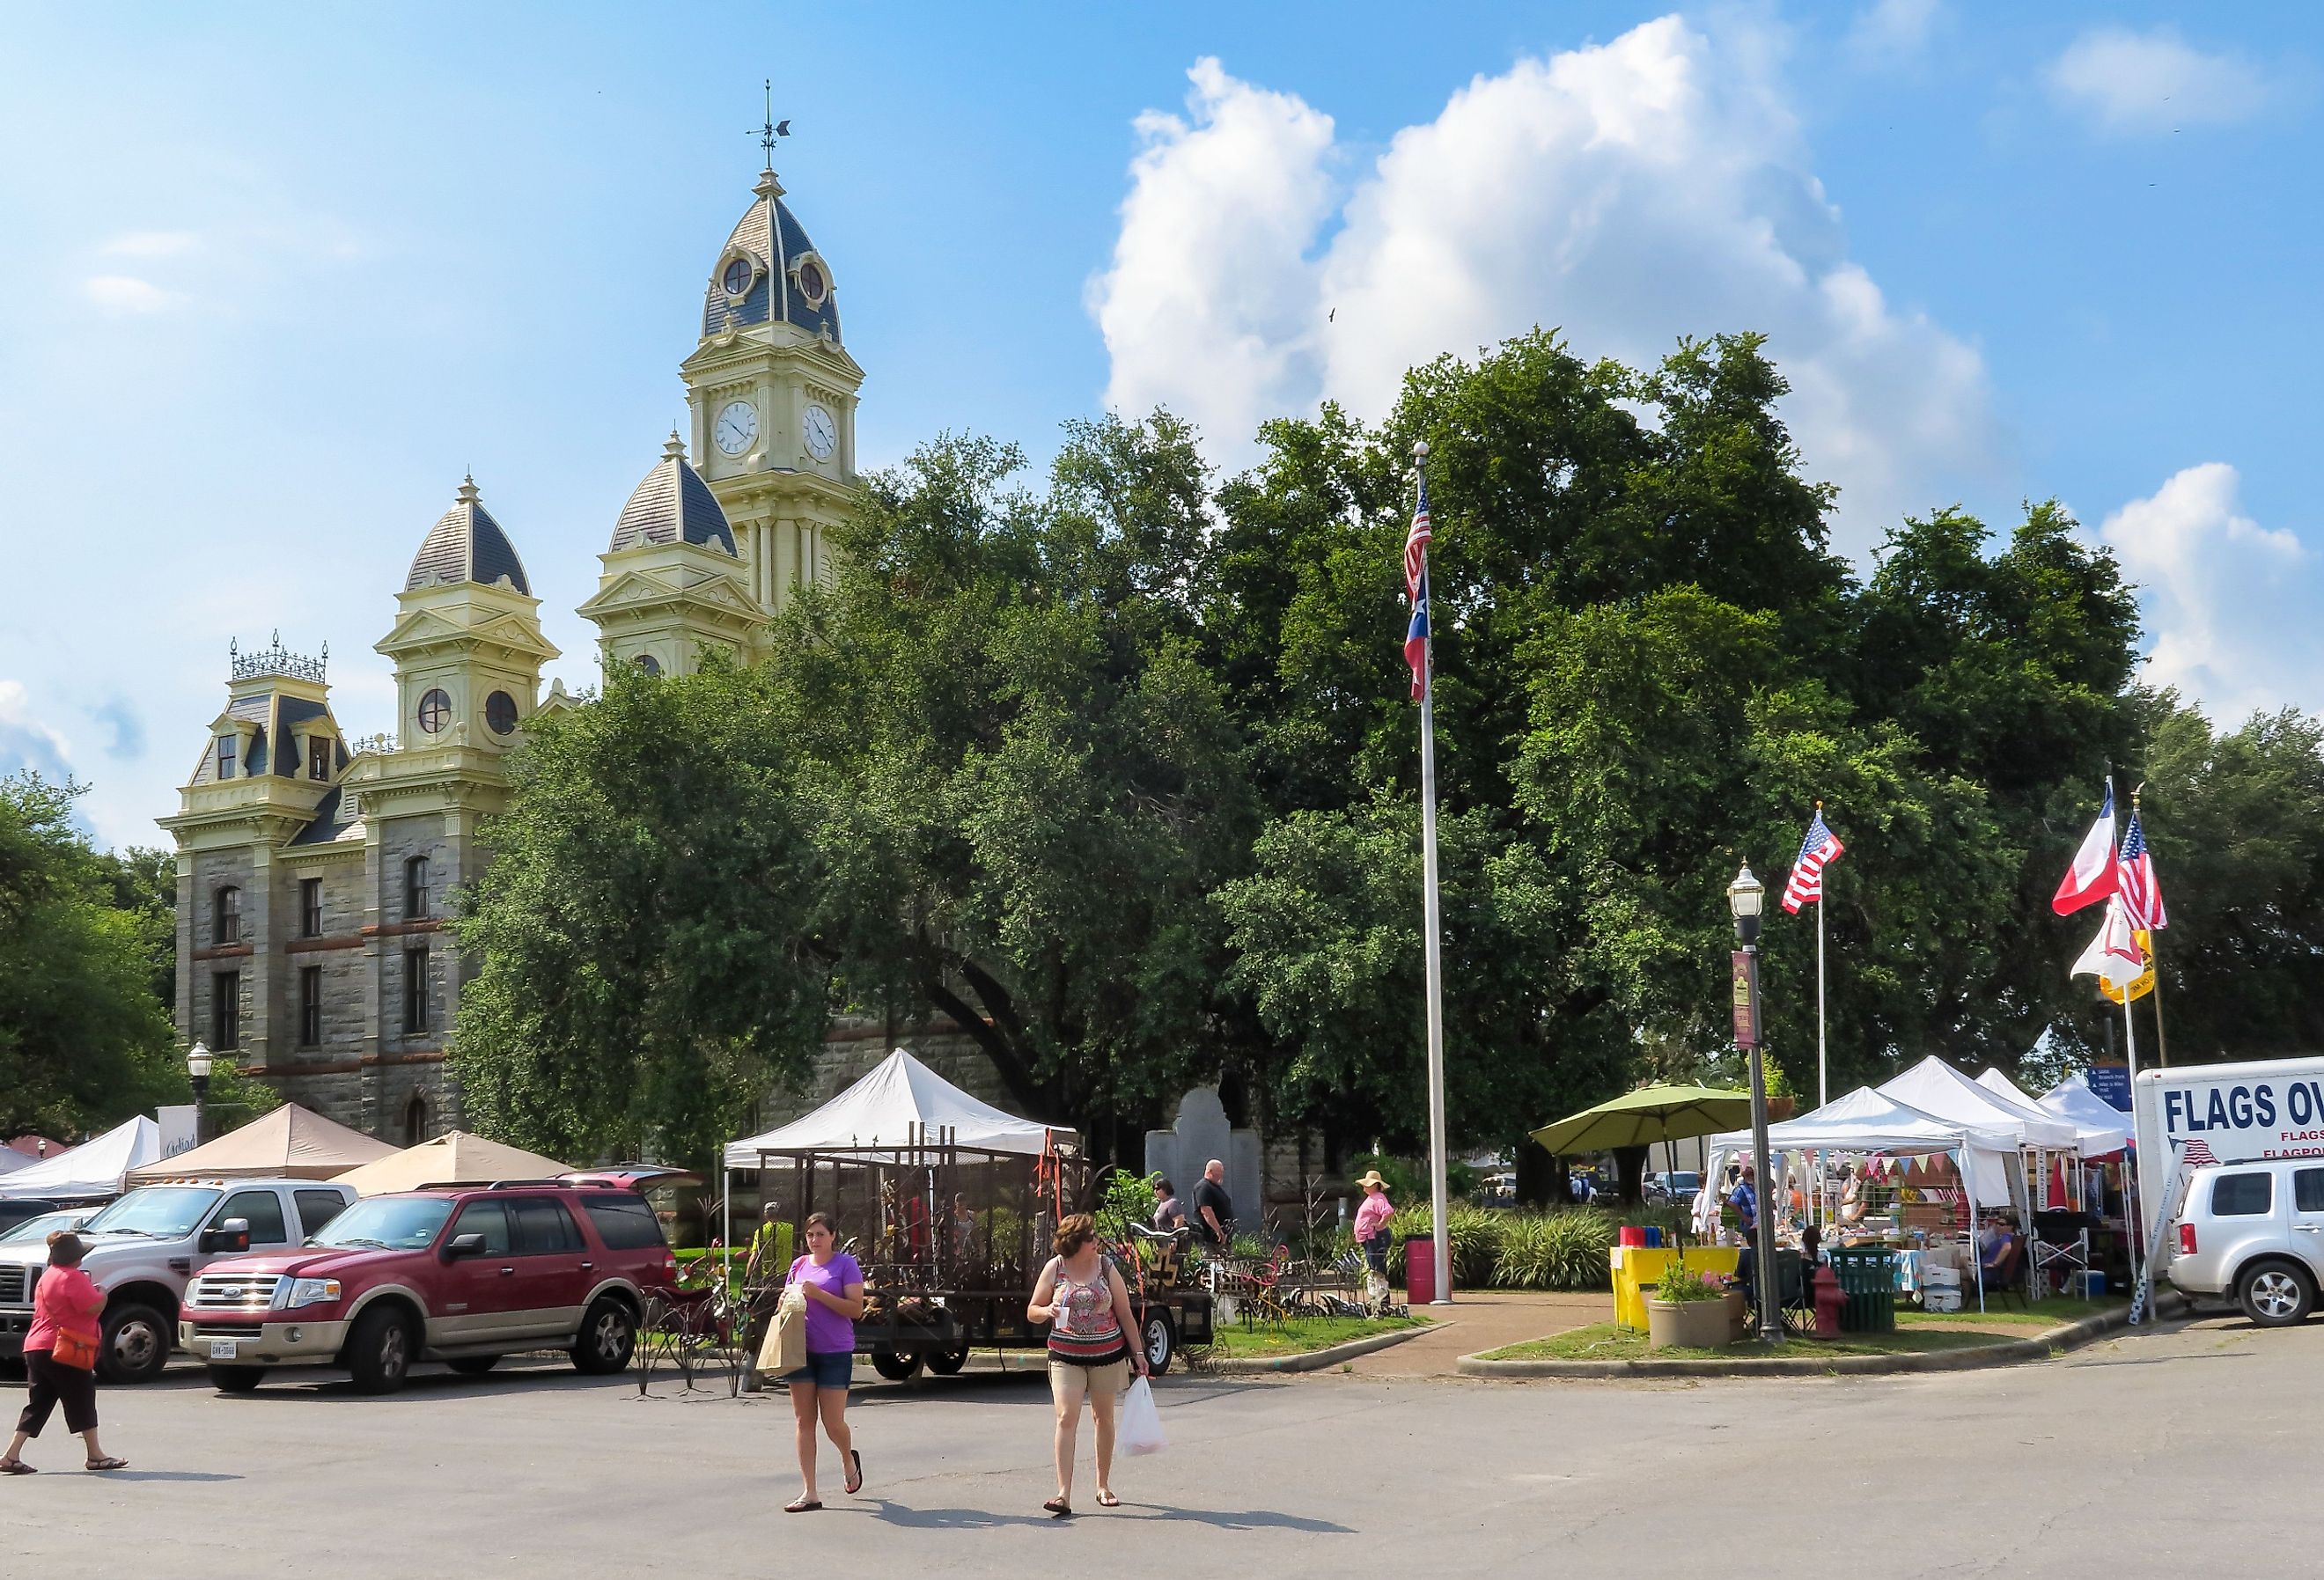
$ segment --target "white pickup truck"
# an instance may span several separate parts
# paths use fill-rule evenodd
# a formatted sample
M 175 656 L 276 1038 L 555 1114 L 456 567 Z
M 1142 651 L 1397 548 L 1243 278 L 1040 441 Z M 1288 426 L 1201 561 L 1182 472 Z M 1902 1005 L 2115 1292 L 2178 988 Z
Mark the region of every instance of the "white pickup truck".
M 297 1246 L 356 1198 L 351 1188 L 324 1181 L 281 1178 L 155 1185 L 133 1190 L 94 1215 L 79 1231 L 88 1246 L 82 1266 L 108 1298 L 102 1319 L 99 1372 L 108 1382 L 145 1382 L 161 1373 L 175 1344 L 180 1300 L 191 1278 L 218 1257 L 244 1251 Z M 0 1244 L 0 1362 L 19 1366 L 38 1280 L 48 1261 L 44 1243 Z

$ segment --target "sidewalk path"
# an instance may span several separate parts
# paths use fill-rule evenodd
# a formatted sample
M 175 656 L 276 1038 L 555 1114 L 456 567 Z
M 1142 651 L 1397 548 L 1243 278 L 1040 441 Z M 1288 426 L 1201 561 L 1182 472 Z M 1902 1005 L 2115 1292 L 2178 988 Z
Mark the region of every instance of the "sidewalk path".
M 1358 1377 L 1454 1377 L 1458 1357 L 1614 1319 L 1611 1292 L 1456 1291 L 1452 1307 L 1425 1308 L 1437 1323 L 1421 1335 L 1346 1363 L 1350 1373 Z M 1341 1375 L 1339 1367 L 1315 1375 Z

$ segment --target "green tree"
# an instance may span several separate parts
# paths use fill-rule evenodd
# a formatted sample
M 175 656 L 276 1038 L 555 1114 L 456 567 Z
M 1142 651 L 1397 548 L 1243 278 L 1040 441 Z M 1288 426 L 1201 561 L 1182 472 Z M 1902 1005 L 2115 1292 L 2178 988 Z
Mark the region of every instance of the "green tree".
M 135 910 L 115 908 L 106 865 L 72 826 L 71 808 L 78 787 L 55 785 L 30 773 L 0 779 L 0 1134 L 32 1129 L 69 1136 L 109 1124 L 183 1094 L 183 1072 L 173 1068 L 168 999 L 155 993 L 151 929 Z
M 465 993 L 450 1055 L 468 1112 L 484 1132 L 561 1156 L 637 1153 L 650 1142 L 668 1157 L 697 1158 L 731 1133 L 770 1084 L 803 1076 L 829 1014 L 828 968 L 803 942 L 819 901 L 816 851 L 797 815 L 788 717 L 762 675 L 715 665 L 685 679 L 652 679 L 615 669 L 602 697 L 570 713 L 536 720 L 515 762 L 512 804 L 485 831 L 495 859 L 464 898 L 455 931 L 481 966 Z

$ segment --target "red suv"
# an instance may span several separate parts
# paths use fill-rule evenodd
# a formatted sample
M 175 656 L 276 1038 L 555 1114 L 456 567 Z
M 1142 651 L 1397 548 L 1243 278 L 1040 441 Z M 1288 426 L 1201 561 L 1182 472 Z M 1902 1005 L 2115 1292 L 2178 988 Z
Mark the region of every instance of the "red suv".
M 366 1392 L 401 1387 L 415 1360 L 441 1359 L 461 1372 L 482 1373 L 508 1353 L 563 1348 L 584 1373 L 618 1372 L 630 1359 L 646 1293 L 670 1286 L 678 1270 L 651 1209 L 634 1190 L 567 1182 L 522 1182 L 480 1187 L 438 1187 L 362 1198 L 296 1249 L 230 1257 L 213 1263 L 189 1286 L 180 1314 L 180 1342 L 223 1391 L 248 1391 L 275 1366 L 342 1366 Z

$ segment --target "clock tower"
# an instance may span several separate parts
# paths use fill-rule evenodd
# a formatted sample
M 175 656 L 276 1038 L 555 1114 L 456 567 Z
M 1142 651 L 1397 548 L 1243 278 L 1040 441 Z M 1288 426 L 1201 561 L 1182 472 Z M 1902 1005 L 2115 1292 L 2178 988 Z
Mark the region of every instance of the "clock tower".
M 770 164 L 755 185 L 753 199 L 716 258 L 706 288 L 699 344 L 680 367 L 688 390 L 693 455 L 700 458 L 699 472 L 731 524 L 748 595 L 769 617 L 784 606 L 796 584 L 827 581 L 834 573 L 829 531 L 853 509 L 857 494 L 855 415 L 862 371 L 844 346 L 832 266 L 813 245 L 783 199 L 786 191 Z

